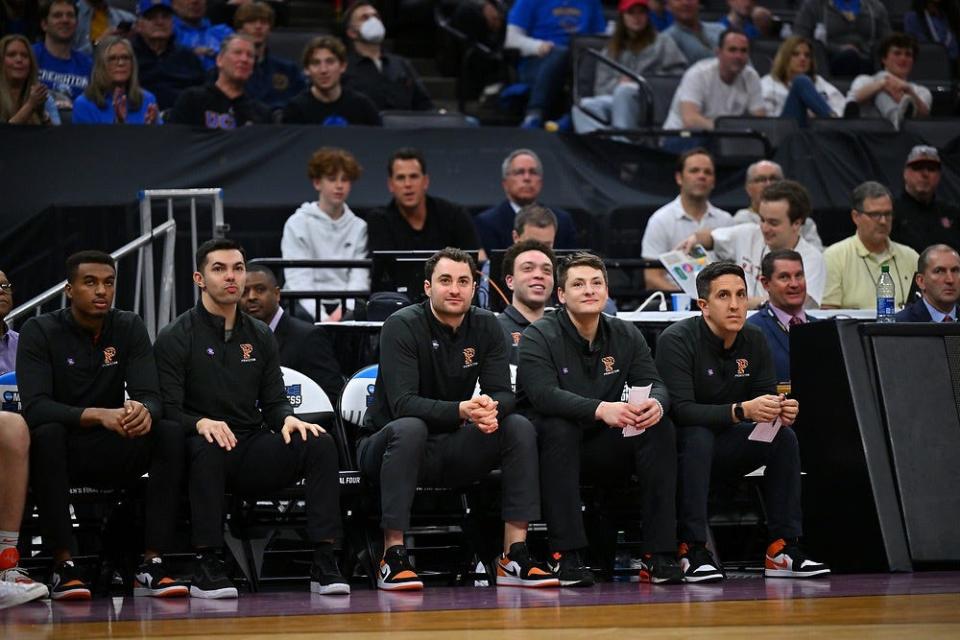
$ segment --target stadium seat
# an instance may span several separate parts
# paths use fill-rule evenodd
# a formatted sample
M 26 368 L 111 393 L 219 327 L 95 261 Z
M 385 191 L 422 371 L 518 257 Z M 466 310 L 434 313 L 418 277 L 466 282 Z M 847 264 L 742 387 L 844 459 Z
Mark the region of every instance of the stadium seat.
M 311 39 L 321 34 L 314 30 L 305 31 L 299 30 L 275 30 L 270 33 L 267 46 L 270 54 L 292 61 L 299 65 L 301 64 L 304 49 L 306 45 Z
M 951 83 L 951 62 L 945 46 L 938 43 L 918 43 L 919 51 L 909 78 L 913 81 L 922 83 L 933 82 L 947 84 Z
M 785 139 L 800 130 L 798 123 L 795 119 L 789 118 L 759 117 L 721 117 L 715 121 L 715 131 L 748 130 L 762 134 L 774 148 L 778 147 Z M 759 141 L 752 141 L 752 145 L 763 144 Z M 751 144 L 751 141 L 744 140 L 743 144 Z M 760 149 L 761 154 L 764 149 Z
M 643 76 L 647 82 L 653 94 L 653 122 L 654 126 L 662 126 L 666 119 L 668 114 L 673 96 L 681 80 L 681 76 L 652 75 Z
M 921 118 L 919 119 L 908 119 L 903 124 L 902 130 L 907 133 L 919 136 L 928 144 L 942 149 L 947 147 L 954 140 L 960 136 L 960 118 Z
M 883 118 L 863 118 L 843 119 L 819 118 L 810 120 L 810 129 L 817 132 L 828 131 L 841 131 L 863 133 L 891 133 L 895 132 L 893 125 L 890 121 Z
M 456 128 L 472 126 L 467 116 L 460 113 L 452 112 L 408 111 L 385 111 L 381 112 L 382 123 L 385 128 L 398 129 L 425 128 Z

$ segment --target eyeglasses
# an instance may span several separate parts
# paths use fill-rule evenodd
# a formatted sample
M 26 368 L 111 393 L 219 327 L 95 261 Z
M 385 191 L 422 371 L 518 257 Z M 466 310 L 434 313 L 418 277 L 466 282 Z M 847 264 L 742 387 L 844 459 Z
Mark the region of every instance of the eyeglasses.
M 764 176 L 756 176 L 750 179 L 750 183 L 773 183 L 782 180 L 781 176 L 774 175 L 770 175 Z
M 884 211 L 872 211 L 868 212 L 866 211 L 858 210 L 859 214 L 866 216 L 874 221 L 878 221 L 881 219 L 892 219 L 894 216 L 894 211 L 890 210 Z
M 528 168 L 524 169 L 514 169 L 509 171 L 507 175 L 518 177 L 529 175 L 535 177 L 540 175 L 540 171 L 535 168 Z
M 14 290 L 14 286 L 12 283 L 6 282 L 2 282 L 4 283 L 0 283 L 0 289 L 4 292 L 10 293 Z
M 130 64 L 132 61 L 132 56 L 124 54 L 122 55 L 111 55 L 107 57 L 107 62 L 110 64 Z

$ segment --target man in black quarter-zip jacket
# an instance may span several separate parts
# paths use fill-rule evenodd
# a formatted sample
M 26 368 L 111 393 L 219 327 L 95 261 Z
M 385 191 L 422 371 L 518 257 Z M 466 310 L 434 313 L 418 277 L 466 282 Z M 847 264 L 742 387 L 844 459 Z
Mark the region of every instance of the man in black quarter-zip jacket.
M 194 546 L 199 550 L 197 568 L 191 584 L 191 596 L 206 598 L 237 598 L 237 593 L 215 552 L 223 545 L 224 491 L 253 496 L 287 487 L 305 478 L 308 539 L 315 548 L 310 574 L 311 592 L 323 594 L 347 594 L 351 588 L 338 571 L 332 544 L 341 534 L 339 503 L 338 458 L 334 441 L 321 427 L 296 419 L 286 396 L 280 366 L 277 346 L 268 326 L 238 309 L 246 279 L 245 254 L 239 245 L 228 238 L 207 241 L 197 249 L 194 283 L 202 290 L 199 303 L 162 330 L 156 341 L 155 350 L 165 411 L 186 432 L 189 488 Z
M 511 389 L 507 350 L 501 329 L 493 313 L 470 306 L 475 290 L 476 264 L 467 252 L 448 247 L 434 254 L 426 263 L 424 290 L 428 300 L 392 314 L 383 325 L 380 340 L 381 357 L 372 405 L 366 412 L 357 451 L 362 474 L 380 486 L 384 553 L 378 574 L 378 587 L 387 590 L 423 589 L 423 584 L 409 560 L 403 542 L 403 531 L 409 528 L 411 506 L 418 483 L 435 486 L 462 487 L 480 479 L 497 466 L 501 468 L 502 516 L 505 523 L 504 552 L 496 561 L 498 586 L 555 587 L 560 583 L 549 570 L 532 559 L 526 548 L 527 523 L 541 517 L 535 430 L 529 420 L 514 412 L 515 398 Z
M 521 336 L 518 392 L 525 407 L 529 405 L 537 430 L 540 453 L 541 484 L 552 558 L 550 563 L 564 586 L 591 586 L 595 579 L 579 553 L 588 543 L 582 519 L 580 493 L 580 475 L 598 484 L 622 483 L 633 474 L 640 476 L 643 516 L 643 553 L 640 579 L 649 583 L 677 583 L 682 578 L 674 556 L 676 519 L 675 514 L 676 458 L 674 426 L 665 415 L 670 396 L 654 365 L 649 348 L 636 326 L 601 313 L 608 299 L 607 272 L 601 259 L 589 253 L 576 253 L 562 262 L 557 276 L 558 298 L 563 307 L 533 323 Z M 652 385 L 648 399 L 628 403 L 627 387 Z M 644 430 L 640 434 L 624 438 L 626 427 Z

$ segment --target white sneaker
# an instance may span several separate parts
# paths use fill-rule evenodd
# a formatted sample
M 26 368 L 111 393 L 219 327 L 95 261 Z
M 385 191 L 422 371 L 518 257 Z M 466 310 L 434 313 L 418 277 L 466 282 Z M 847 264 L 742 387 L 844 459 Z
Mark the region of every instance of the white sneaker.
M 25 570 L 19 567 L 14 567 L 0 572 L 0 609 L 11 607 L 38 599 L 47 597 L 49 593 L 47 586 L 31 579 Z

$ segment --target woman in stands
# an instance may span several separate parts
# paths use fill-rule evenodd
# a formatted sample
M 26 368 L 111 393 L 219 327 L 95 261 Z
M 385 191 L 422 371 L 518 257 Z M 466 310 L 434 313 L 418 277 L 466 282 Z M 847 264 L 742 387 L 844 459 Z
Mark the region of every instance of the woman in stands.
M 905 33 L 912 36 L 920 43 L 940 43 L 946 48 L 949 57 L 955 65 L 960 57 L 960 47 L 957 42 L 960 37 L 960 2 L 956 0 L 913 0 L 911 11 L 905 13 L 903 19 Z
M 810 40 L 802 36 L 791 36 L 784 41 L 777 51 L 770 73 L 761 79 L 761 84 L 766 114 L 771 117 L 791 117 L 798 120 L 801 126 L 805 126 L 810 112 L 819 117 L 836 117 L 843 113 L 846 100 L 841 92 L 817 73 L 812 44 Z
M 45 85 L 38 81 L 38 64 L 28 40 L 22 35 L 9 35 L 0 39 L 0 56 L 2 56 L 2 68 L 0 68 L 0 123 L 41 125 L 60 124 L 60 118 L 54 102 Z
M 101 41 L 96 50 L 94 66 L 89 83 L 83 95 L 74 102 L 73 124 L 162 124 L 155 96 L 139 86 L 137 62 L 131 43 L 122 37 L 109 37 Z
M 873 55 L 878 43 L 892 31 L 888 12 L 882 0 L 804 0 L 793 23 L 793 33 L 823 42 L 826 46 L 830 63 L 829 75 L 848 77 L 871 72 L 875 69 Z
M 608 45 L 603 49 L 603 55 L 639 75 L 648 74 L 681 75 L 689 63 L 672 38 L 659 35 L 650 20 L 648 0 L 620 0 L 615 29 Z M 602 127 L 595 120 L 584 115 L 583 110 L 597 113 L 615 129 L 633 129 L 639 127 L 639 86 L 611 67 L 597 62 L 593 96 L 580 100 L 581 109 L 574 109 L 573 118 L 577 132 L 584 133 Z

